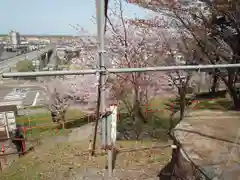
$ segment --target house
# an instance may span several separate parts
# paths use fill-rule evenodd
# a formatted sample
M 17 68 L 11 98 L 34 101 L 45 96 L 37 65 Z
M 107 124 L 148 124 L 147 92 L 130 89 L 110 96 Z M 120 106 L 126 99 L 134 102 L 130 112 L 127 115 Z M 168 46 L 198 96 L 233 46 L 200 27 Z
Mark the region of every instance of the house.
M 16 128 L 16 123 L 15 118 L 17 115 L 18 114 L 17 109 L 17 105 L 1 105 L 0 108 L 0 138 L 7 138 L 7 136 L 8 132 L 14 130 L 12 129 Z M 6 128 L 6 117 L 8 120 L 8 131 Z M 7 114 L 4 113 L 7 112 Z

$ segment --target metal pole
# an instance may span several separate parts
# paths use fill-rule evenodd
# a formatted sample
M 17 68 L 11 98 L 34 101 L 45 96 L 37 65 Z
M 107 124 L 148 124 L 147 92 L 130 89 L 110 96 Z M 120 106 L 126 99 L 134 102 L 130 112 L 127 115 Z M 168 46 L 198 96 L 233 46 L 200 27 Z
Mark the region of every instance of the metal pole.
M 216 69 L 235 68 L 240 68 L 240 63 L 236 64 L 227 64 L 207 65 L 197 65 L 177 66 L 158 66 L 154 67 L 136 68 L 112 68 L 106 69 L 102 68 L 101 70 L 97 69 L 78 70 L 76 71 L 51 71 L 31 72 L 27 72 L 7 73 L 3 73 L 2 76 L 3 78 L 18 77 L 28 77 L 47 76 L 53 76 L 72 75 L 76 75 L 91 74 L 95 74 L 98 72 L 118 73 L 129 73 L 138 72 L 157 71 L 174 71 L 179 70 L 192 71 L 201 69 L 201 72 L 204 72 L 204 70 Z
M 104 73 L 105 67 L 104 58 L 103 56 L 105 51 L 104 50 L 104 39 L 105 21 L 105 1 L 103 0 L 96 0 L 96 4 L 97 20 L 98 29 L 99 47 L 99 69 L 103 72 L 100 72 L 100 78 L 102 87 L 101 88 L 100 98 L 101 100 L 101 110 L 103 114 L 106 110 L 106 92 L 104 88 L 104 86 L 106 82 L 105 71 Z M 112 150 L 108 148 L 108 174 L 111 179 L 112 176 Z M 107 119 L 105 116 L 102 120 L 102 127 L 106 127 Z M 107 132 L 107 136 L 111 136 L 111 134 Z M 105 132 L 102 132 L 104 133 L 103 138 L 105 134 Z
M 4 112 L 4 114 L 5 124 L 6 122 L 5 126 L 6 124 L 5 128 L 6 126 L 7 138 L 10 138 L 9 127 L 8 119 L 7 114 L 7 112 Z
M 199 71 L 198 74 L 199 72 L 199 77 L 198 88 L 198 92 L 199 94 L 202 88 L 203 82 L 203 72 Z
M 100 118 L 101 98 L 102 98 L 101 95 L 102 78 L 102 74 L 100 73 L 101 67 L 101 60 L 100 43 L 100 39 L 99 32 L 100 34 L 99 25 L 100 27 L 99 20 L 99 10 L 100 12 L 99 6 L 99 2 L 100 1 L 96 0 L 96 10 L 97 24 L 98 40 L 98 52 L 99 50 L 98 57 L 98 70 L 100 71 L 96 72 L 96 74 L 98 83 L 97 92 L 97 102 L 96 117 L 96 121 L 94 131 L 93 143 L 92 152 L 92 157 L 95 153 L 96 143 L 97 132 L 99 119 Z
M 96 11 L 97 23 L 98 41 L 98 70 L 100 71 L 96 72 L 96 74 L 98 83 L 97 92 L 97 104 L 96 117 L 96 121 L 94 131 L 93 143 L 92 152 L 92 157 L 95 153 L 96 143 L 97 132 L 98 128 L 98 124 L 100 116 L 100 112 L 102 97 L 101 91 L 102 81 L 102 73 L 100 72 L 102 63 L 102 54 L 100 44 L 100 24 L 99 20 L 100 16 L 99 17 L 100 7 L 99 2 L 100 1 L 96 0 Z
M 105 25 L 106 21 L 105 20 L 105 0 L 101 0 L 99 4 L 100 7 L 98 8 L 100 9 L 99 16 L 99 33 L 100 47 L 101 55 L 104 55 L 101 53 L 104 53 L 104 43 Z M 112 147 L 109 149 L 108 147 L 108 159 L 107 157 L 108 165 L 108 173 L 110 179 L 112 176 L 113 169 L 112 162 Z M 102 108 L 102 112 L 105 112 L 106 110 L 106 91 L 107 90 L 103 89 L 103 91 L 101 91 L 102 95 L 102 103 L 101 101 Z M 102 84 L 103 86 L 105 85 L 106 81 L 105 73 L 103 74 L 102 75 Z M 103 121 L 102 119 L 103 126 L 107 127 L 106 126 L 107 122 L 107 117 L 104 117 Z M 101 69 L 104 70 L 105 66 L 104 60 L 106 59 L 102 58 Z M 107 133 L 107 136 L 111 136 L 111 133 Z M 107 132 L 109 132 L 108 129 Z

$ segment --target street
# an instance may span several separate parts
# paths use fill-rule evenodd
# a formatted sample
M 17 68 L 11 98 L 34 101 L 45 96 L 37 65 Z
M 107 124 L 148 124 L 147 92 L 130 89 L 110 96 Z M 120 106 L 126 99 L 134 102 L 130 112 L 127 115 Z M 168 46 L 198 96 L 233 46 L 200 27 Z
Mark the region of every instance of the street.
M 22 83 L 21 85 L 15 84 L 11 85 L 0 85 L 0 106 L 2 103 L 2 105 L 7 103 L 10 102 L 21 102 L 21 103 L 24 107 L 27 106 L 31 106 L 35 100 L 36 104 L 34 105 L 38 106 L 41 105 L 44 101 L 43 90 L 42 88 L 36 85 L 32 85 L 32 86 L 28 84 L 23 85 Z M 37 97 L 37 93 L 39 94 Z
M 25 59 L 27 57 L 28 60 L 33 60 L 35 59 L 44 52 L 46 52 L 53 47 L 50 47 L 52 46 L 41 49 L 38 51 L 34 51 L 24 54 L 18 55 L 20 56 L 15 56 L 11 58 L 1 61 L 0 62 L 0 73 L 5 73 L 3 72 L 7 71 L 18 62 Z
M 7 59 L 17 56 L 17 52 L 9 52 L 3 51 L 1 55 L 0 56 L 0 62 Z

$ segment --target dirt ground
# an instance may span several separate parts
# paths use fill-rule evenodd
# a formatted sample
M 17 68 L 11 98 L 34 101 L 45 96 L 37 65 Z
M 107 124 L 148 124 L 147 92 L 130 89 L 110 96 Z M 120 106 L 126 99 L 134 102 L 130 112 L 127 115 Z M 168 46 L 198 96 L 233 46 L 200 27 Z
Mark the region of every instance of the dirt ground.
M 96 156 L 90 159 L 88 151 L 89 144 L 89 140 L 92 139 L 92 133 L 94 128 L 94 124 L 88 124 L 75 129 L 67 135 L 49 138 L 42 141 L 40 145 L 35 148 L 36 149 L 15 162 L 9 167 L 4 170 L 0 176 L 0 180 L 32 180 L 36 179 L 43 180 L 49 180 L 62 179 L 66 180 L 89 179 L 93 180 L 96 179 L 107 179 L 107 170 L 105 169 L 106 163 L 106 155 L 99 147 L 99 140 L 97 144 Z M 114 175 L 114 179 L 158 179 L 157 175 L 160 170 L 169 160 L 171 156 L 171 150 L 168 143 L 149 141 L 118 141 L 117 144 L 118 153 L 116 157 Z

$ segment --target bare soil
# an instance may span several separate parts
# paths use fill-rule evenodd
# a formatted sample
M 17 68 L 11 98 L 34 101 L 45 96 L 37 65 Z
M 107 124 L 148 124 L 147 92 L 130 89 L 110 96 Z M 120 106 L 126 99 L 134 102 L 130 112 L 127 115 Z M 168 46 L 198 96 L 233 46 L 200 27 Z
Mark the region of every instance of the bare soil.
M 88 124 L 73 130 L 70 134 L 62 136 L 45 139 L 34 151 L 21 158 L 15 162 L 0 175 L 0 180 L 32 180 L 36 179 L 43 180 L 49 180 L 62 179 L 66 180 L 87 179 L 107 179 L 107 170 L 105 169 L 106 163 L 106 154 L 99 147 L 99 140 L 97 143 L 96 157 L 89 159 L 89 153 L 88 149 L 89 145 L 89 140 L 92 139 L 92 135 L 94 124 Z M 168 145 L 169 144 L 159 142 L 149 141 L 118 141 L 117 144 L 118 153 L 116 157 L 114 175 L 114 179 L 158 179 L 157 176 L 161 168 L 168 162 L 171 157 L 171 150 Z

